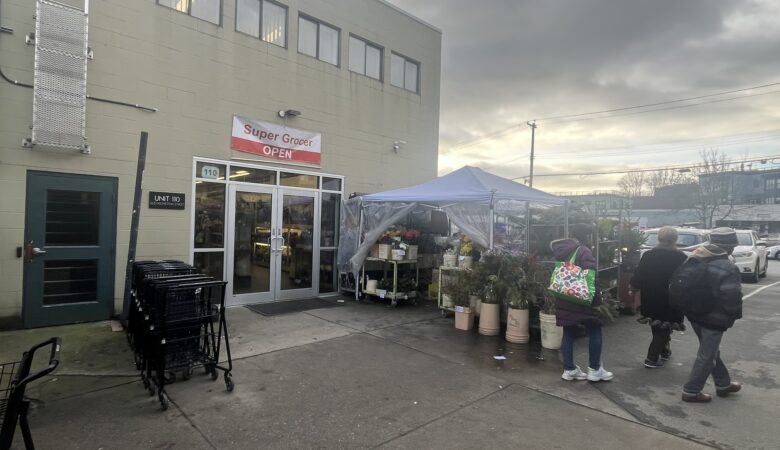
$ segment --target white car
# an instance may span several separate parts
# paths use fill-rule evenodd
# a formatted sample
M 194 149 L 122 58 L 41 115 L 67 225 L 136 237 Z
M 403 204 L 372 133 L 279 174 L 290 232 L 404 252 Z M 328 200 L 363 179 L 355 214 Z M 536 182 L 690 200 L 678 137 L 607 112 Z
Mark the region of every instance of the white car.
M 780 260 L 780 245 L 777 245 L 770 247 L 767 250 L 769 259 L 770 258 L 774 258 L 772 259 Z
M 732 254 L 736 264 L 740 271 L 750 282 L 757 283 L 760 277 L 765 277 L 767 273 L 768 263 L 768 254 L 766 242 L 760 240 L 755 232 L 751 230 L 736 230 L 738 241 L 738 245 L 734 250 Z

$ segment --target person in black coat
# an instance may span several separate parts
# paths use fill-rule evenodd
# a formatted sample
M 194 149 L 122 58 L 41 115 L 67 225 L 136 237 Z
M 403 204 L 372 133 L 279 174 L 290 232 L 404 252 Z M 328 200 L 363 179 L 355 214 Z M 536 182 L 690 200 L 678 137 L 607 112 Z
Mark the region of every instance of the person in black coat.
M 635 290 L 641 292 L 641 314 L 640 323 L 649 323 L 652 331 L 652 338 L 644 363 L 645 367 L 652 368 L 662 367 L 671 355 L 670 341 L 672 330 L 685 330 L 683 312 L 672 308 L 669 303 L 669 280 L 673 273 L 687 258 L 683 252 L 677 249 L 676 244 L 678 233 L 674 227 L 662 227 L 658 233 L 658 246 L 644 253 L 630 283 L 629 295 L 633 295 Z

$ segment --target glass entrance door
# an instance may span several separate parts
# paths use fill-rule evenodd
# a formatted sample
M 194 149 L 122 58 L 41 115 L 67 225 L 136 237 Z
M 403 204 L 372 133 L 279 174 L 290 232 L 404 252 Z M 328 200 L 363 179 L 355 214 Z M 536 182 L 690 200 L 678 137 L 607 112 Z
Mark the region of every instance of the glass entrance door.
M 229 192 L 229 210 L 228 268 L 229 292 L 227 304 L 231 306 L 309 297 L 315 294 L 314 268 L 318 239 L 315 221 L 317 213 L 316 193 L 311 191 L 257 186 L 231 185 Z
M 278 266 L 274 219 L 276 207 L 274 188 L 231 185 L 230 189 L 229 202 L 230 207 L 229 216 L 228 267 L 229 295 L 226 302 L 230 306 L 249 304 L 274 300 L 276 287 L 275 267 Z
M 315 242 L 320 242 L 314 237 L 317 232 L 315 225 L 315 219 L 317 212 L 316 194 L 310 191 L 287 189 L 279 189 L 279 199 L 277 209 L 278 228 L 280 232 L 278 241 L 281 246 L 279 262 L 277 299 L 282 300 L 287 299 L 309 297 L 315 295 L 314 282 L 314 269 Z

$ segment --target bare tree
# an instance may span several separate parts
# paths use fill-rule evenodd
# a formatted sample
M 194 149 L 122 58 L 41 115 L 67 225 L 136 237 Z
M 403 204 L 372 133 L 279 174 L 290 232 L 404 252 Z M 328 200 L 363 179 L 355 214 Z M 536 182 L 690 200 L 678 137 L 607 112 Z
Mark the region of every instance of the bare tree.
M 687 172 L 682 172 L 677 169 L 663 169 L 651 172 L 646 176 L 647 180 L 646 184 L 653 195 L 658 188 L 674 185 L 687 184 L 692 184 L 696 182 L 696 179 Z
M 698 187 L 695 208 L 703 227 L 712 228 L 718 220 L 722 220 L 729 216 L 734 208 L 734 176 L 725 173 L 729 171 L 729 165 L 726 160 L 726 154 L 714 149 L 708 149 L 701 152 L 701 163 L 693 168 L 693 172 L 698 178 Z
M 645 172 L 628 172 L 619 179 L 618 186 L 622 194 L 628 198 L 641 197 L 646 191 L 648 179 Z

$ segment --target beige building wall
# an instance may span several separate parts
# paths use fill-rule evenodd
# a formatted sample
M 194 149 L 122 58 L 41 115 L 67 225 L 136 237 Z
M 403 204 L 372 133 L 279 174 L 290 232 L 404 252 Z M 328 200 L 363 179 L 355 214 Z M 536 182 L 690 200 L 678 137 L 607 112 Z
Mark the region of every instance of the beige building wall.
M 222 159 L 243 158 L 279 165 L 272 161 L 230 149 L 231 120 L 234 114 L 282 125 L 279 109 L 298 109 L 303 115 L 288 120 L 287 126 L 322 133 L 322 164 L 316 171 L 346 176 L 345 192 L 375 192 L 416 184 L 437 176 L 441 32 L 380 0 L 281 0 L 288 8 L 286 49 L 234 31 L 236 0 L 223 0 L 222 27 L 157 5 L 155 0 L 92 0 L 89 13 L 89 43 L 95 54 L 88 66 L 88 95 L 157 108 L 157 113 L 93 101 L 87 102 L 87 136 L 93 154 L 23 148 L 21 142 L 29 137 L 32 114 L 32 90 L 0 80 L 0 322 L 21 316 L 23 265 L 15 250 L 24 240 L 25 182 L 28 169 L 118 177 L 119 181 L 115 312 L 121 307 L 140 131 L 150 132 L 137 251 L 138 259 L 172 258 L 189 260 L 193 156 Z M 34 31 L 34 0 L 3 0 L 0 6 L 0 25 L 14 29 L 14 34 L 0 34 L 0 67 L 8 78 L 32 85 L 34 47 L 24 43 L 24 35 Z M 297 52 L 298 11 L 340 29 L 340 63 L 337 67 Z M 383 82 L 348 71 L 348 38 L 351 33 L 383 46 Z M 390 55 L 393 51 L 420 62 L 419 95 L 390 85 Z M 187 196 L 186 211 L 149 210 L 146 206 L 149 191 L 184 192 Z M 407 141 L 397 153 L 393 151 L 393 141 Z M 81 1 L 67 0 L 68 4 L 82 5 Z

